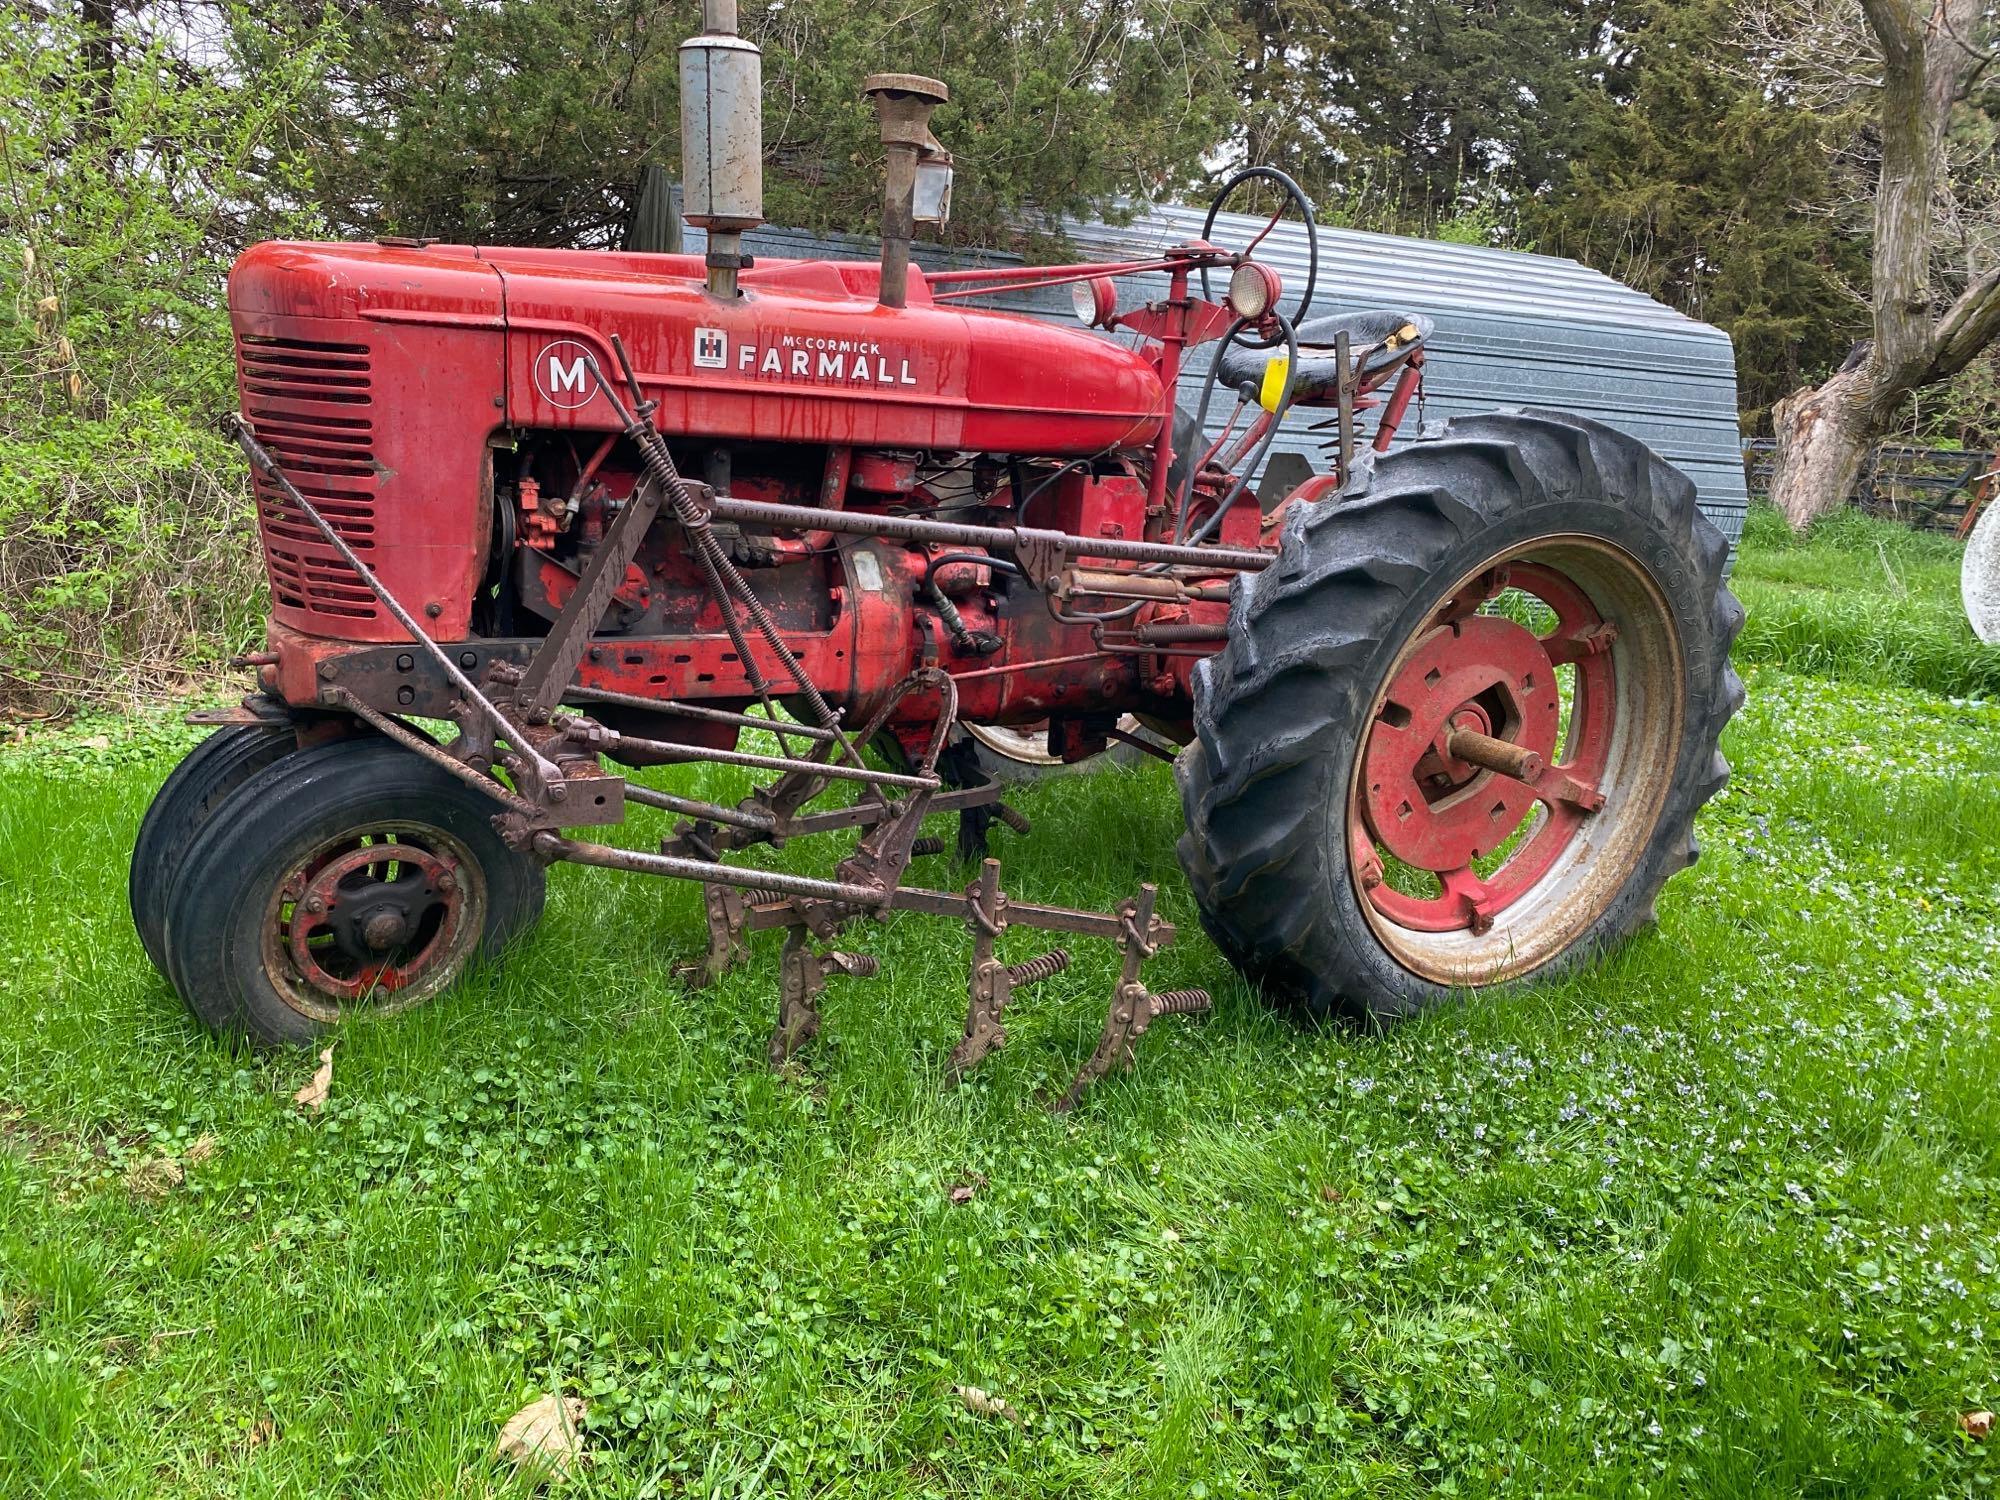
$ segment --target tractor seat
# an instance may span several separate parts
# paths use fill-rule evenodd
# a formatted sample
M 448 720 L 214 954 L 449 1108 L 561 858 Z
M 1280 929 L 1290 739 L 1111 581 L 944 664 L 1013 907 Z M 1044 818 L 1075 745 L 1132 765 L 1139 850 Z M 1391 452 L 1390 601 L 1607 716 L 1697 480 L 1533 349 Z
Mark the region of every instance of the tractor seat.
M 1435 327 L 1425 315 L 1384 310 L 1372 310 L 1347 314 L 1333 314 L 1311 319 L 1298 326 L 1299 366 L 1294 382 L 1294 402 L 1307 405 L 1321 398 L 1337 399 L 1338 381 L 1336 341 L 1340 332 L 1349 335 L 1349 355 L 1357 374 L 1357 389 L 1370 389 L 1422 347 Z M 1272 349 L 1246 349 L 1234 344 L 1224 348 L 1219 371 L 1222 383 L 1256 401 L 1269 363 L 1285 354 L 1282 344 Z

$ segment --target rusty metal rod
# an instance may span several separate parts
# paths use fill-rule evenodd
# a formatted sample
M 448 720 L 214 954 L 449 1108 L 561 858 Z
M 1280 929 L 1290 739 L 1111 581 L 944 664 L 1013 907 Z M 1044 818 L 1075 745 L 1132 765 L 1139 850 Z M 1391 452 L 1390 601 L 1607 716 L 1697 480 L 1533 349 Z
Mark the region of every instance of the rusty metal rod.
M 642 695 L 576 685 L 565 690 L 564 700 L 629 707 L 670 716 L 764 730 L 786 737 L 794 736 L 815 741 L 830 742 L 836 737 L 833 731 L 787 720 L 777 720 L 671 700 L 646 698 Z
M 389 738 L 464 781 L 503 806 L 530 819 L 543 817 L 542 809 L 413 731 L 409 727 L 369 706 L 344 687 L 336 684 L 326 690 L 327 700 L 353 713 Z
M 1188 584 L 1170 576 L 1083 569 L 1070 570 L 1064 597 L 1082 594 L 1098 597 L 1155 599 L 1176 602 L 1227 602 L 1228 585 Z
M 1102 660 L 1102 653 L 1094 651 L 1084 653 L 1012 663 L 1007 665 L 964 672 L 954 672 L 950 674 L 954 681 L 960 682 L 971 679 L 1013 674 L 1028 671 Z
M 941 784 L 937 777 L 878 772 L 869 767 L 840 765 L 777 756 L 688 745 L 622 734 L 592 722 L 587 732 L 578 737 L 578 742 L 611 754 L 624 749 L 674 763 L 714 763 L 757 769 L 799 772 L 805 774 L 921 790 L 937 789 Z M 583 721 L 565 719 L 564 728 Z
M 1104 730 L 1107 736 L 1171 764 L 1177 760 L 1177 751 L 1168 749 L 1150 740 L 1123 730 L 1114 725 Z
M 546 857 L 584 865 L 700 881 L 704 883 L 875 907 L 881 906 L 890 893 L 871 887 L 761 870 L 736 869 L 724 864 L 587 843 L 544 832 L 535 836 L 535 849 Z
M 708 508 L 713 519 L 778 529 L 817 529 L 900 540 L 1000 548 L 1012 553 L 1025 545 L 1048 544 L 1073 555 L 1125 561 L 1211 567 L 1218 571 L 1260 571 L 1274 563 L 1276 553 L 1084 536 L 1024 527 L 989 527 L 867 512 L 832 512 L 817 508 L 718 498 Z
M 775 821 L 772 817 L 697 799 L 685 798 L 627 782 L 625 793 L 627 801 L 700 819 L 768 834 L 775 829 Z
M 1546 767 L 1542 756 L 1526 747 L 1470 730 L 1454 729 L 1447 735 L 1446 750 L 1454 758 L 1531 785 L 1540 778 Z

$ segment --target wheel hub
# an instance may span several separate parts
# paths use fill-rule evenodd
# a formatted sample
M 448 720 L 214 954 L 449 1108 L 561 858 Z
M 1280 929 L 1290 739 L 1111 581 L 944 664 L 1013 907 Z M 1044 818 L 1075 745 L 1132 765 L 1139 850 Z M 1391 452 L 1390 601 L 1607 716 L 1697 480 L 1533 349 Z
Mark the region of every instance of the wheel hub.
M 1556 670 L 1541 642 L 1521 624 L 1496 616 L 1471 616 L 1437 628 L 1417 646 L 1391 680 L 1368 737 L 1363 766 L 1361 809 L 1370 833 L 1392 856 L 1416 868 L 1439 872 L 1456 869 L 1497 848 L 1528 813 L 1538 794 L 1528 784 L 1473 765 L 1452 753 L 1451 740 L 1454 730 L 1503 739 L 1549 759 L 1561 720 Z
M 328 859 L 293 883 L 297 893 L 290 915 L 285 944 L 301 978 L 315 991 L 339 1000 L 390 994 L 422 981 L 443 955 L 452 953 L 465 915 L 454 861 L 413 843 L 367 843 Z

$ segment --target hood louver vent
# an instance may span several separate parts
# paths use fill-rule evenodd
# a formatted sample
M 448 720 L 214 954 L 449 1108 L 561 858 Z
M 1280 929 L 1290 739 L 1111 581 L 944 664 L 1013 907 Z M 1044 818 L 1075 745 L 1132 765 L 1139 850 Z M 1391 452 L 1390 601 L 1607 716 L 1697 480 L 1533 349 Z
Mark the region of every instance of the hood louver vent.
M 290 481 L 364 559 L 375 546 L 378 473 L 373 451 L 370 352 L 367 345 L 249 336 L 238 338 L 239 377 L 244 411 L 257 437 L 277 459 Z M 271 584 L 278 603 L 340 623 L 374 618 L 380 613 L 378 602 L 300 510 L 270 481 L 258 475 L 254 480 L 260 527 Z

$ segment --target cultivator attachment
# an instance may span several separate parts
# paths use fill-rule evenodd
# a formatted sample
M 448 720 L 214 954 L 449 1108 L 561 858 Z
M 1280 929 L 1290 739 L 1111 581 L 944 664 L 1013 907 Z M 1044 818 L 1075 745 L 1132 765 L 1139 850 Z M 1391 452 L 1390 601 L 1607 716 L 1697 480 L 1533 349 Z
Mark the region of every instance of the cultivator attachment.
M 1153 915 L 1156 888 L 1148 883 L 1115 914 L 1013 903 L 1000 888 L 1000 862 L 988 857 L 976 881 L 959 893 L 899 887 L 890 894 L 888 909 L 962 916 L 972 940 L 965 1031 L 947 1061 L 947 1081 L 956 1083 L 1007 1040 L 1003 1014 L 1017 993 L 1071 968 L 1069 949 L 1058 946 L 1026 961 L 1008 964 L 996 957 L 996 941 L 1011 924 L 1101 938 L 1117 943 L 1125 958 L 1098 1047 L 1053 1107 L 1066 1112 L 1078 1103 L 1089 1084 L 1133 1061 L 1132 1045 L 1158 1015 L 1203 1013 L 1211 1006 L 1207 992 L 1193 988 L 1153 996 L 1140 981 L 1141 966 L 1174 938 L 1174 928 Z M 709 933 L 709 959 L 685 974 L 708 983 L 749 958 L 749 933 L 782 926 L 787 934 L 781 958 L 781 1005 L 767 1055 L 773 1068 L 785 1073 L 823 1025 L 818 1002 L 830 977 L 876 978 L 881 970 L 874 956 L 817 947 L 858 916 L 875 915 L 766 888 L 737 886 L 712 879 L 703 886 Z

